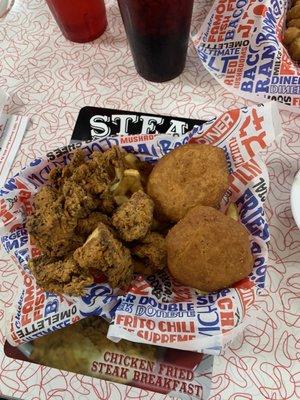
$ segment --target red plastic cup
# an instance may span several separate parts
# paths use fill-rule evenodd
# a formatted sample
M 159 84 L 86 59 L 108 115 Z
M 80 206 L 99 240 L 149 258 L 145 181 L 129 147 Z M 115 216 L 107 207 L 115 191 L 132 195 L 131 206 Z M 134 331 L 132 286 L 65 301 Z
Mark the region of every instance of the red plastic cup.
M 47 3 L 54 17 L 64 36 L 69 40 L 75 42 L 82 43 L 91 41 L 97 38 L 103 34 L 107 26 L 106 10 L 105 7 L 104 0 L 46 0 Z
M 194 0 L 118 0 L 118 2 L 137 72 L 147 80 L 155 82 L 162 82 L 170 80 L 180 75 L 185 66 L 189 37 L 192 13 Z

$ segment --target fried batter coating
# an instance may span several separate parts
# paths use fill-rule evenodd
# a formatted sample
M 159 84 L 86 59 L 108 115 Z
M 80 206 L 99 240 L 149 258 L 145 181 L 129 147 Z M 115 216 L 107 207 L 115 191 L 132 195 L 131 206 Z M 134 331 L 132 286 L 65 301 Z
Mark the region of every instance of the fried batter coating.
M 289 54 L 294 61 L 300 61 L 300 0 L 295 0 L 291 9 L 287 13 L 286 19 L 287 27 L 286 31 L 284 33 L 282 41 L 287 48 Z
M 300 29 L 296 27 L 290 27 L 285 31 L 283 39 L 283 43 L 288 46 L 289 45 L 293 42 L 293 40 L 300 36 Z M 299 18 L 299 23 L 300 23 L 300 20 Z
M 289 47 L 289 53 L 292 59 L 296 61 L 300 61 L 300 36 L 297 37 L 297 38 L 293 40 Z
M 300 18 L 300 4 L 294 6 L 287 12 L 286 17 L 286 21 L 291 21 L 289 20 Z
M 76 233 L 87 238 L 97 227 L 99 223 L 103 223 L 108 226 L 112 225 L 108 216 L 99 212 L 92 212 L 88 217 L 81 219 L 78 220 L 78 223 L 76 227 Z
M 250 240 L 248 231 L 240 223 L 211 207 L 197 206 L 188 212 L 185 217 L 176 224 L 168 233 L 167 239 L 168 267 L 171 273 L 180 283 L 203 291 L 210 292 L 231 286 L 235 283 L 249 275 L 253 267 L 253 258 L 250 247 Z
M 47 256 L 43 255 L 34 259 L 29 262 L 29 266 L 36 280 L 37 284 L 47 291 L 55 293 L 62 293 L 77 296 L 82 295 L 86 286 L 92 284 L 94 280 L 87 270 L 81 269 L 72 256 L 69 256 L 63 260 L 59 259 L 51 258 Z
M 37 209 L 47 207 L 52 205 L 59 197 L 59 193 L 56 189 L 51 187 L 52 186 L 42 186 L 36 194 L 35 193 L 34 200 L 34 207 Z
M 71 181 L 66 181 L 62 187 L 62 193 L 64 197 L 65 201 L 64 206 L 66 212 L 70 217 L 79 218 L 83 218 L 87 216 L 90 212 L 95 210 L 100 204 L 100 200 L 85 191 L 83 187 Z
M 104 214 L 111 215 L 115 210 L 117 206 L 117 204 L 112 194 L 108 191 L 104 193 L 101 196 L 99 208 Z
M 72 158 L 69 164 L 63 167 L 64 168 L 59 167 L 56 167 L 51 170 L 49 174 L 49 178 L 51 183 L 57 188 L 61 186 L 66 178 L 69 178 L 77 167 L 85 162 L 85 158 L 83 150 L 80 149 L 76 149 L 72 154 Z
M 110 229 L 104 223 L 99 223 L 95 231 L 90 235 L 85 244 L 74 252 L 74 258 L 82 268 L 86 269 L 91 268 L 100 270 L 107 276 L 109 284 L 113 287 L 121 287 L 127 285 L 131 281 L 133 272 L 132 261 L 130 251 L 119 242 L 114 236 Z
M 134 246 L 131 250 L 132 255 L 137 257 L 143 261 L 143 263 L 148 271 L 150 268 L 150 273 L 153 273 L 166 267 L 167 263 L 167 256 L 166 241 L 164 237 L 158 233 L 154 232 L 150 232 L 143 238 L 141 242 Z
M 223 150 L 219 148 L 209 145 L 193 144 L 188 144 L 175 149 L 158 161 L 149 177 L 147 188 L 147 192 L 154 201 L 156 214 L 171 222 L 178 222 L 192 208 L 199 204 L 218 208 L 221 200 L 228 187 L 228 175 L 226 158 Z
M 115 146 L 110 149 L 101 154 L 103 155 L 101 159 L 99 155 L 102 153 L 97 152 L 93 152 L 93 158 L 96 162 L 102 164 L 104 161 L 105 167 L 109 173 L 109 177 L 111 181 L 116 178 L 116 171 L 118 171 L 118 174 L 122 174 L 124 172 L 125 168 L 125 157 L 127 153 L 116 146 Z
M 151 227 L 153 219 L 153 212 L 154 206 L 153 202 L 149 196 L 141 190 L 140 190 L 132 195 L 130 199 L 119 207 L 112 217 L 112 224 L 117 231 L 122 240 L 129 242 L 140 239 L 146 236 Z
M 51 201 L 44 201 L 44 206 L 40 206 L 36 211 L 27 218 L 26 227 L 35 244 L 43 253 L 52 257 L 59 257 L 64 256 L 83 244 L 84 240 L 73 232 L 77 224 L 77 220 L 67 215 L 64 210 L 61 197 L 57 199 L 57 200 L 51 203 Z M 41 204 L 41 197 L 38 197 L 38 204 Z M 44 190 L 42 194 L 46 194 Z
M 97 196 L 106 191 L 110 182 L 109 177 L 108 171 L 105 164 L 103 154 L 99 152 L 98 158 L 102 160 L 102 163 L 96 162 L 94 157 L 86 162 L 78 165 L 74 168 L 72 164 L 66 166 L 63 170 L 63 177 L 65 177 L 63 184 L 63 192 L 64 190 L 64 185 L 70 182 L 79 187 L 84 191 L 86 195 L 93 196 Z M 77 150 L 74 154 L 82 154 L 82 150 Z M 73 162 L 76 157 L 74 155 Z
M 296 18 L 298 19 L 293 19 L 289 21 L 288 20 L 287 26 L 289 27 L 293 27 L 300 28 L 300 18 Z
M 74 152 L 72 160 L 69 164 L 62 169 L 56 168 L 50 172 L 50 179 L 56 186 L 61 188 L 62 193 L 69 202 L 66 204 L 66 208 L 71 215 L 77 214 L 81 217 L 80 213 L 83 215 L 100 207 L 103 206 L 105 212 L 107 211 L 112 212 L 116 205 L 113 201 L 109 188 L 116 178 L 116 168 L 121 174 L 124 169 L 124 155 L 119 148 L 115 147 L 103 153 L 99 152 L 92 153 L 92 158 L 85 162 L 83 150 L 79 149 Z

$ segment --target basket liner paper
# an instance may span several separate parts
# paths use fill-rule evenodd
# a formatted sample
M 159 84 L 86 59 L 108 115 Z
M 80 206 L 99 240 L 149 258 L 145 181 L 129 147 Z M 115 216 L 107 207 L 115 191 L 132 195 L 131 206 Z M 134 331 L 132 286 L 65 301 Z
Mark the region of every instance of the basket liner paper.
M 292 60 L 282 42 L 282 38 L 285 27 L 285 15 L 291 2 L 275 0 L 241 0 L 233 1 L 215 0 L 198 34 L 193 39 L 200 59 L 208 71 L 228 90 L 238 95 L 257 102 L 269 100 L 277 100 L 280 108 L 300 112 L 300 66 Z

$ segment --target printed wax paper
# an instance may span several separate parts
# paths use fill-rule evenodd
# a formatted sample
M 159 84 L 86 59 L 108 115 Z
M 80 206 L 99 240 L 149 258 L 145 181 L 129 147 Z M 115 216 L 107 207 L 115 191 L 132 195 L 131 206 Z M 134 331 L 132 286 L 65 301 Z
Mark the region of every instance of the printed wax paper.
M 7 115 L 3 113 L 4 106 L 9 102 L 10 97 L 7 93 L 0 89 L 0 186 L 4 185 L 5 181 L 6 181 L 10 174 L 10 170 L 13 164 L 15 158 L 20 146 L 24 135 L 28 126 L 29 118 L 24 116 L 18 115 Z
M 29 166 L 7 181 L 0 193 L 1 204 L 0 215 L 4 225 L 0 233 L 2 245 L 15 261 L 23 277 L 23 285 L 18 292 L 14 309 L 7 314 L 7 339 L 13 345 L 18 345 L 64 327 L 90 315 L 98 315 L 112 321 L 108 336 L 114 340 L 125 338 L 133 341 L 216 354 L 248 323 L 256 311 L 255 300 L 260 288 L 264 287 L 267 262 L 267 245 L 269 238 L 268 226 L 264 214 L 263 206 L 268 190 L 268 175 L 265 166 L 258 156 L 273 141 L 280 131 L 279 115 L 275 103 L 269 103 L 264 105 L 228 111 L 220 117 L 195 127 L 192 131 L 181 135 L 122 135 L 88 143 L 77 143 L 48 153 L 46 158 L 32 161 Z M 32 212 L 33 196 L 41 186 L 47 183 L 49 171 L 54 167 L 68 164 L 76 147 L 81 147 L 88 158 L 95 151 L 103 151 L 116 145 L 136 154 L 142 160 L 154 162 L 175 148 L 189 142 L 219 146 L 225 151 L 230 175 L 230 186 L 222 201 L 222 210 L 226 208 L 229 202 L 235 202 L 239 210 L 240 219 L 251 235 L 254 268 L 250 276 L 235 286 L 216 293 L 205 294 L 178 284 L 164 271 L 145 279 L 138 275 L 127 294 L 112 289 L 106 284 L 94 284 L 88 287 L 83 297 L 73 297 L 49 293 L 38 287 L 28 268 L 28 259 L 35 256 L 36 250 L 32 244 L 24 226 L 27 215 Z
M 238 95 L 257 101 L 275 100 L 279 102 L 279 107 L 300 112 L 300 68 L 298 64 L 293 62 L 282 42 L 282 38 L 285 27 L 285 15 L 290 3 L 285 0 L 215 0 L 198 34 L 193 38 L 199 57 L 208 71 L 228 90 Z

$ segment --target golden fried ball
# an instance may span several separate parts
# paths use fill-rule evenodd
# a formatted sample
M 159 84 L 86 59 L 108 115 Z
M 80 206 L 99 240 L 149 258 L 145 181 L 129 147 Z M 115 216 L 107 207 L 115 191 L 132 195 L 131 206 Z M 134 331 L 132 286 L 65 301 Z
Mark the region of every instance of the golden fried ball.
M 190 209 L 199 204 L 218 208 L 221 200 L 228 187 L 228 175 L 226 158 L 223 150 L 219 148 L 209 145 L 195 144 L 187 144 L 172 151 L 161 159 L 155 166 L 149 177 L 147 188 L 147 192 L 153 200 L 155 204 L 156 213 L 161 216 L 170 221 L 175 222 L 179 221 Z
M 299 36 L 300 36 L 300 29 L 296 27 L 289 27 L 285 32 L 283 38 L 283 43 L 286 45 L 290 45 L 294 40 L 295 39 Z M 300 23 L 300 18 L 299 21 Z
M 300 18 L 296 18 L 298 19 L 293 19 L 289 21 L 288 20 L 287 26 L 289 27 L 293 27 L 300 28 Z
M 297 38 L 293 40 L 289 47 L 289 53 L 293 60 L 298 61 L 300 60 L 300 37 L 297 37 Z
M 294 6 L 287 12 L 286 19 L 288 21 L 289 21 L 293 19 L 299 18 L 300 16 L 300 4 L 298 4 Z
M 250 239 L 249 234 L 243 225 L 213 208 L 201 206 L 197 206 L 188 212 L 186 216 L 173 227 L 168 233 L 167 238 L 168 267 L 172 276 L 182 284 L 207 292 L 219 290 L 226 287 L 230 287 L 235 283 L 249 275 L 253 267 L 253 258 L 250 247 Z

